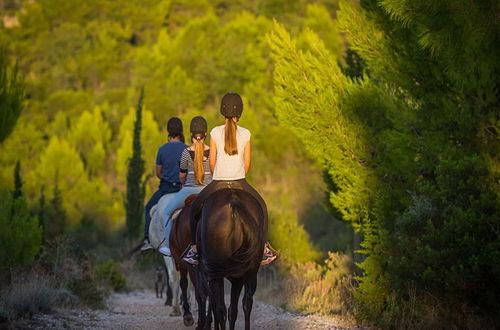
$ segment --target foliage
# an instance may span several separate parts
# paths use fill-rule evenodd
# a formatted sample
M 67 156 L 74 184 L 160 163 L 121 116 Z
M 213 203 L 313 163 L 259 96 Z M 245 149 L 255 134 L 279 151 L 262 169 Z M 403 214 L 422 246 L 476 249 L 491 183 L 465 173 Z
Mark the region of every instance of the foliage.
M 23 182 L 20 173 L 20 161 L 17 161 L 16 164 L 14 171 L 14 185 L 13 198 L 16 199 L 22 197 L 23 193 L 22 192 L 22 188 Z
M 136 118 L 134 126 L 133 144 L 132 146 L 133 152 L 132 156 L 129 160 L 127 179 L 127 188 L 126 211 L 127 236 L 131 239 L 139 235 L 144 213 L 144 189 L 142 181 L 142 177 L 144 172 L 144 161 L 141 156 L 141 141 L 140 143 L 141 130 L 142 110 L 144 94 L 144 90 L 141 88 L 136 111 Z
M 119 264 L 111 260 L 106 262 L 95 267 L 95 271 L 96 275 L 96 279 L 107 282 L 115 291 L 119 291 L 125 288 L 126 284 L 126 280 L 121 273 Z
M 276 264 L 261 268 L 258 275 L 259 289 L 256 293 L 256 298 L 261 301 L 283 307 L 296 313 L 310 314 L 337 315 L 338 325 L 343 328 L 353 328 L 357 322 L 354 318 L 357 306 L 354 296 L 356 288 L 356 282 L 353 277 L 353 269 L 354 265 L 352 257 L 339 252 L 335 253 L 329 252 L 325 260 L 319 263 L 309 262 L 293 265 L 289 272 L 280 272 Z
M 367 1 L 358 4 L 346 1 L 341 3 L 338 26 L 346 34 L 350 47 L 362 60 L 339 61 L 315 33 L 310 32 L 300 39 L 291 37 L 282 25 L 277 24 L 268 38 L 275 63 L 274 77 L 278 118 L 300 137 L 311 156 L 323 165 L 331 183 L 330 201 L 333 207 L 363 235 L 362 252 L 368 257 L 360 264 L 364 272 L 356 297 L 360 305 L 359 316 L 389 328 L 398 324 L 397 315 L 403 317 L 403 310 L 396 311 L 396 304 L 410 307 L 415 301 L 425 304 L 431 303 L 427 295 L 449 302 L 447 309 L 438 309 L 439 316 L 423 327 L 450 322 L 461 328 L 469 321 L 454 317 L 458 310 L 469 309 L 471 319 L 479 315 L 496 318 L 494 297 L 500 293 L 500 271 L 490 263 L 497 258 L 500 245 L 499 233 L 498 140 L 495 134 L 498 130 L 498 84 L 498 31 L 495 27 L 494 4 L 467 4 L 460 2 L 441 2 L 429 7 L 422 1 Z M 415 316 L 414 323 L 404 323 L 410 328 L 424 325 Z M 411 298 L 408 292 L 417 292 L 417 297 Z
M 52 241 L 57 239 L 67 231 L 67 216 L 63 206 L 62 196 L 59 188 L 58 181 L 58 177 L 56 176 L 55 182 L 53 190 L 53 196 L 50 202 L 50 208 L 48 209 L 47 216 L 43 218 L 47 221 L 43 223 L 44 231 L 44 237 L 45 241 Z
M 0 310 L 5 312 L 5 318 L 10 321 L 22 318 L 31 318 L 34 314 L 43 313 L 50 313 L 56 307 L 74 307 L 79 301 L 77 297 L 66 289 L 54 288 L 47 279 L 38 279 L 34 278 L 26 282 L 15 282 L 9 290 L 2 293 L 1 297 Z
M 82 199 L 79 188 L 85 184 L 87 180 L 84 165 L 77 150 L 65 139 L 60 138 L 53 136 L 50 140 L 48 145 L 35 165 L 34 170 L 27 175 L 28 179 L 26 185 L 33 189 L 38 190 L 42 184 L 48 189 L 56 191 L 55 187 L 57 184 L 57 189 L 64 197 L 63 203 L 65 211 L 68 215 L 68 219 L 74 223 L 78 222 L 82 215 L 79 205 Z
M 338 8 L 337 0 L 303 1 L 292 4 L 282 1 L 233 1 L 135 0 L 119 5 L 110 0 L 99 0 L 89 4 L 76 1 L 54 0 L 23 2 L 20 8 L 12 11 L 20 25 L 0 29 L 0 42 L 19 64 L 19 71 L 26 79 L 26 94 L 25 109 L 13 132 L 0 148 L 0 183 L 12 186 L 11 174 L 18 159 L 23 164 L 24 192 L 32 207 L 40 200 L 42 187 L 48 204 L 53 194 L 56 174 L 69 232 L 76 231 L 82 223 L 101 232 L 116 232 L 126 227 L 127 163 L 132 154 L 136 93 L 139 86 L 144 86 L 145 94 L 141 126 L 141 154 L 146 164 L 141 180 L 145 182 L 145 194 L 149 196 L 158 184 L 153 169 L 157 148 L 166 141 L 165 124 L 170 116 L 180 116 L 186 125 L 194 115 L 204 115 L 211 127 L 222 124 L 218 109 L 221 96 L 228 91 L 238 91 L 244 98 L 245 110 L 240 124 L 252 131 L 253 152 L 252 169 L 248 178 L 265 199 L 273 219 L 269 232 L 276 242 L 272 245 L 290 255 L 282 260 L 291 263 L 319 258 L 318 247 L 332 247 L 327 242 L 334 240 L 323 235 L 321 245 L 315 244 L 305 228 L 312 217 L 304 209 L 321 202 L 324 187 L 317 169 L 306 158 L 296 137 L 278 122 L 274 114 L 272 70 L 273 66 L 265 36 L 272 28 L 272 19 L 278 18 L 306 43 L 309 29 L 325 38 L 328 49 L 339 55 L 344 49 L 334 11 Z M 319 213 L 334 238 L 338 234 L 331 222 L 336 221 L 322 209 Z M 305 252 L 299 253 L 290 248 L 289 233 L 294 234 Z M 308 173 L 308 180 L 304 180 L 302 173 Z
M 353 263 L 350 257 L 340 253 L 329 253 L 324 265 L 322 265 L 311 262 L 301 265 L 297 265 L 292 268 L 290 276 L 287 280 L 286 285 L 286 291 L 289 296 L 286 300 L 289 308 L 309 313 L 332 314 L 352 315 L 354 311 L 354 280 L 352 276 L 353 270 Z
M 26 199 L 24 197 L 14 198 L 8 189 L 2 188 L 0 192 L 0 270 L 4 271 L 19 265 L 24 265 L 33 261 L 40 248 L 41 242 L 41 229 L 36 218 L 31 215 Z
M 18 67 L 16 66 L 12 68 L 9 64 L 5 49 L 0 49 L 0 118 L 3 118 L 0 122 L 0 143 L 4 141 L 11 133 L 14 126 L 22 110 L 22 103 L 24 99 L 24 94 L 25 88 L 24 83 L 18 71 Z

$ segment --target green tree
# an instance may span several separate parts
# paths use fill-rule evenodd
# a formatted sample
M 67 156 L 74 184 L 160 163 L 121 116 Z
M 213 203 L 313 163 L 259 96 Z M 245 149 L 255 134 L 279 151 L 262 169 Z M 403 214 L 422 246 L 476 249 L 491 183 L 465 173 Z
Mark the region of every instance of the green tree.
M 23 196 L 22 188 L 23 182 L 20 173 L 20 162 L 19 159 L 16 163 L 16 165 L 14 171 L 14 185 L 13 198 L 15 199 L 19 198 Z
M 330 195 L 330 203 L 363 234 L 363 251 L 367 257 L 361 265 L 363 271 L 357 296 L 360 303 L 360 315 L 385 327 L 436 327 L 442 322 L 462 326 L 463 305 L 497 319 L 494 298 L 500 291 L 500 269 L 490 262 L 499 258 L 500 242 L 497 234 L 500 230 L 497 141 L 492 132 L 498 130 L 498 81 L 499 63 L 498 32 L 495 21 L 495 3 L 467 4 L 460 2 L 440 2 L 430 7 L 423 1 L 366 1 L 359 4 L 346 1 L 341 3 L 339 25 L 352 49 L 360 56 L 365 66 L 361 77 L 340 68 L 337 60 L 314 33 L 307 33 L 308 51 L 299 51 L 295 40 L 279 25 L 269 39 L 274 58 L 277 114 L 303 141 L 310 154 L 324 166 L 333 185 Z M 440 301 L 447 301 L 447 306 L 437 307 L 435 319 L 424 318 L 426 308 L 435 308 Z
M 133 151 L 130 145 L 133 144 L 133 139 L 134 127 L 136 119 L 136 109 L 131 108 L 127 115 L 123 117 L 119 129 L 118 139 L 119 145 L 117 148 L 116 155 L 115 169 L 117 177 L 117 181 L 121 183 L 125 183 L 125 179 L 128 168 L 128 159 L 132 157 Z M 166 134 L 161 134 L 158 124 L 155 120 L 152 112 L 147 109 L 143 108 L 141 112 L 141 152 L 142 158 L 147 160 L 150 165 L 155 159 L 156 153 L 159 146 L 165 142 Z M 154 166 L 148 166 L 149 171 L 146 173 L 150 173 Z
M 0 122 L 0 143 L 3 142 L 12 131 L 22 110 L 22 103 L 24 99 L 24 93 L 25 89 L 23 81 L 18 71 L 17 65 L 13 68 L 9 66 L 9 63 L 4 49 L 0 49 L 0 116 L 2 119 Z
M 80 205 L 84 202 L 86 196 L 80 193 L 88 183 L 88 178 L 83 163 L 77 150 L 65 139 L 52 136 L 47 146 L 40 156 L 34 167 L 34 171 L 30 172 L 25 185 L 32 191 L 38 193 L 41 185 L 45 185 L 49 189 L 55 191 L 55 184 L 57 181 L 58 189 L 64 197 L 63 203 L 63 207 L 68 216 L 68 225 L 73 225 L 79 222 L 82 216 L 83 211 Z
M 50 208 L 47 217 L 47 221 L 44 229 L 45 241 L 54 242 L 58 237 L 62 235 L 67 231 L 68 227 L 68 221 L 66 212 L 63 205 L 63 199 L 61 191 L 59 188 L 59 177 L 57 172 L 54 179 L 53 190 L 53 195 L 50 201 Z
M 42 234 L 42 238 L 46 237 L 46 233 L 45 235 L 47 225 L 48 217 L 48 212 L 46 204 L 45 190 L 45 186 L 43 184 L 40 190 L 40 194 L 38 202 L 38 206 L 37 215 L 40 228 L 41 226 Z
M 72 127 L 68 135 L 68 140 L 80 153 L 80 155 L 86 166 L 87 172 L 91 178 L 105 169 L 105 162 L 106 152 L 105 150 L 111 139 L 111 130 L 108 123 L 104 119 L 100 108 L 96 107 L 93 112 L 84 111 Z
M 136 120 L 134 126 L 134 134 L 132 147 L 133 151 L 132 156 L 129 160 L 127 179 L 127 191 L 125 207 L 126 207 L 126 221 L 127 235 L 131 240 L 139 235 L 144 215 L 144 187 L 142 181 L 142 177 L 144 173 L 144 161 L 141 155 L 141 127 L 142 111 L 144 95 L 144 89 L 141 87 L 136 111 Z
M 9 270 L 13 267 L 26 264 L 33 261 L 41 246 L 41 237 L 42 231 L 37 218 L 32 216 L 28 204 L 19 187 L 15 187 L 18 189 L 19 196 L 14 196 L 14 193 L 4 188 L 0 189 L 0 271 L 4 271 Z M 20 174 L 16 171 L 16 175 Z

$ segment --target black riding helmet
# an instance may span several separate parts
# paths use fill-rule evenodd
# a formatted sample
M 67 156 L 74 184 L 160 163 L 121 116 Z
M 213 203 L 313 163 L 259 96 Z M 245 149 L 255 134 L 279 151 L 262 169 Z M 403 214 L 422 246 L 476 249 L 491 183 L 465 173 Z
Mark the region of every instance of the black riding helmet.
M 181 120 L 177 117 L 173 117 L 171 118 L 170 118 L 167 124 L 167 129 L 169 136 L 175 136 L 182 135 L 183 133 L 183 126 Z
M 195 116 L 191 121 L 190 125 L 190 129 L 191 135 L 200 134 L 204 136 L 206 135 L 207 129 L 207 121 L 201 116 Z
M 222 116 L 223 114 L 226 118 L 235 117 L 240 117 L 242 113 L 243 109 L 243 103 L 240 95 L 234 92 L 227 92 L 223 97 L 221 101 L 221 109 L 220 109 Z

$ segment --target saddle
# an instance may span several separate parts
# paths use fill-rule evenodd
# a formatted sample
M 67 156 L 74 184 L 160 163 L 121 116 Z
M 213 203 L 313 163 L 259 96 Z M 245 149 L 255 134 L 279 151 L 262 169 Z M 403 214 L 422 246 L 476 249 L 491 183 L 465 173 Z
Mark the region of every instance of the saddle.
M 170 217 L 172 221 L 175 221 L 178 217 L 183 208 L 189 206 L 195 200 L 198 195 L 199 194 L 191 194 L 186 198 L 184 202 L 184 206 L 176 209 L 171 213 Z

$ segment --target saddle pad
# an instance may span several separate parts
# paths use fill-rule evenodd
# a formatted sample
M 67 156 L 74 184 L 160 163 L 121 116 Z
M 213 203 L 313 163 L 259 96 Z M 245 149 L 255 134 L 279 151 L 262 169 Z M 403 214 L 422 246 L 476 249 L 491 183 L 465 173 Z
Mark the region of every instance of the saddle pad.
M 174 210 L 171 215 L 171 220 L 174 221 L 177 219 L 182 209 L 183 208 L 179 208 L 175 210 Z
M 199 195 L 197 194 L 192 194 L 188 196 L 185 200 L 184 204 L 185 206 L 189 206 L 196 198 Z

